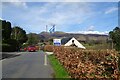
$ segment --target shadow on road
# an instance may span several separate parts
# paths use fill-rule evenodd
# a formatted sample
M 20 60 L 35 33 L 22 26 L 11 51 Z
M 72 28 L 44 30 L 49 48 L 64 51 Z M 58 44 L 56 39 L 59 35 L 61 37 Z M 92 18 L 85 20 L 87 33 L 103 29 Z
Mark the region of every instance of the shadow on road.
M 1 57 L 0 60 L 7 58 L 12 58 L 22 55 L 20 54 L 8 54 L 4 53 L 6 54 L 3 53 L 2 55 L 2 59 Z

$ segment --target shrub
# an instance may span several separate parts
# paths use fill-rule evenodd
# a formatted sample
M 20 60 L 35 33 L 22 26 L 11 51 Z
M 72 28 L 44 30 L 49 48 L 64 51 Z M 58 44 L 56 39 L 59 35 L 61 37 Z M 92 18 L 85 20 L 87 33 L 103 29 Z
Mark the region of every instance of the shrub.
M 69 74 L 70 74 L 72 78 L 118 78 L 118 64 L 117 66 L 118 59 L 118 55 L 116 51 L 114 50 L 84 50 L 76 48 L 62 47 L 54 47 L 54 54 L 56 57 L 60 62 L 67 70 Z
M 7 52 L 11 51 L 11 45 L 7 44 L 2 44 L 2 52 Z
M 53 52 L 53 50 L 54 46 L 52 45 L 47 45 L 45 46 L 44 47 L 44 51 Z
M 2 48 L 3 50 L 1 51 L 5 52 L 9 52 L 18 51 L 19 47 L 19 44 L 16 40 L 12 39 L 7 39 L 9 40 L 3 40 L 2 44 Z

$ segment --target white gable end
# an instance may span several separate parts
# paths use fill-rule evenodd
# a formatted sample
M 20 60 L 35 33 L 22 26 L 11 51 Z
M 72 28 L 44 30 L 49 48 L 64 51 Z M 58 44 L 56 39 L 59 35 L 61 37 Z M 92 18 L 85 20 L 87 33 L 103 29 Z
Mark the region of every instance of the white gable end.
M 73 37 L 73 38 L 66 43 L 65 46 L 69 46 L 72 45 L 72 41 L 74 40 L 74 44 L 79 48 L 81 48 L 85 49 L 85 47 L 80 43 Z

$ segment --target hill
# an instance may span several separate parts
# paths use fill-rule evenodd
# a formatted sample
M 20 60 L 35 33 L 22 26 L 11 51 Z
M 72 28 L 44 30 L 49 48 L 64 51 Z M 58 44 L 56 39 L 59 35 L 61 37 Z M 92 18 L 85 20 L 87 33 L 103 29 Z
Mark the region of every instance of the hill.
M 40 39 L 47 40 L 55 38 L 59 38 L 63 40 L 62 43 L 64 43 L 68 40 L 73 37 L 75 37 L 78 41 L 86 43 L 87 42 L 97 42 L 95 43 L 100 42 L 101 43 L 102 42 L 106 42 L 108 39 L 109 38 L 108 35 L 92 34 L 84 34 L 72 33 L 68 33 L 57 31 L 58 32 L 50 33 L 46 32 L 42 32 L 39 34 L 38 34 L 40 38 Z

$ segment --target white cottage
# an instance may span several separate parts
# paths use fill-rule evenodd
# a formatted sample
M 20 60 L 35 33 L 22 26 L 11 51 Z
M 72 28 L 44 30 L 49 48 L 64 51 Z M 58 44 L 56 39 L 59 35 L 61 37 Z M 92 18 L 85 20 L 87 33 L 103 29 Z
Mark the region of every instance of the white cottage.
M 69 46 L 73 45 L 79 48 L 87 49 L 84 47 L 84 46 L 73 37 L 73 38 L 68 41 L 64 46 Z

